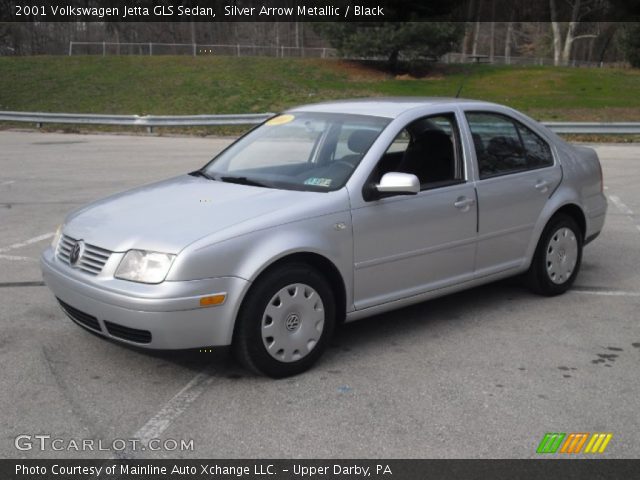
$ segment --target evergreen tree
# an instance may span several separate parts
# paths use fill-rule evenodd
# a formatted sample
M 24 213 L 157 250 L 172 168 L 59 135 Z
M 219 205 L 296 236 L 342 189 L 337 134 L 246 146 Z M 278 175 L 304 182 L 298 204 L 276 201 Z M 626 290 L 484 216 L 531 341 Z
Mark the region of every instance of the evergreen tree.
M 344 23 L 328 23 L 320 24 L 316 27 L 319 33 L 323 35 L 341 55 L 356 58 L 381 58 L 386 60 L 391 68 L 397 67 L 400 56 L 407 59 L 439 57 L 455 48 L 464 33 L 464 24 L 455 22 L 346 22 Z

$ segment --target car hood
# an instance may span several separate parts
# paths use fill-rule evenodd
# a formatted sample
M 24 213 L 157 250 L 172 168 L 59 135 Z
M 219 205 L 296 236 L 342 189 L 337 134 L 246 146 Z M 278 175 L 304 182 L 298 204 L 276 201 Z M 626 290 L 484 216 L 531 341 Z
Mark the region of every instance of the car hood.
M 177 253 L 192 242 L 214 233 L 218 234 L 241 224 L 249 224 L 254 228 L 260 228 L 268 217 L 274 217 L 270 226 L 275 226 L 274 222 L 295 221 L 302 213 L 300 208 L 295 209 L 291 207 L 306 202 L 308 196 L 326 196 L 326 193 L 305 192 L 272 189 L 220 182 L 188 175 L 184 175 L 114 195 L 93 203 L 69 216 L 64 229 L 66 235 L 112 251 L 122 252 L 131 249 L 140 249 L 170 253 Z M 281 215 L 285 209 L 297 210 L 290 215 Z M 239 233 L 239 228 L 233 228 L 234 236 Z M 261 219 L 255 224 L 251 224 L 253 219 Z

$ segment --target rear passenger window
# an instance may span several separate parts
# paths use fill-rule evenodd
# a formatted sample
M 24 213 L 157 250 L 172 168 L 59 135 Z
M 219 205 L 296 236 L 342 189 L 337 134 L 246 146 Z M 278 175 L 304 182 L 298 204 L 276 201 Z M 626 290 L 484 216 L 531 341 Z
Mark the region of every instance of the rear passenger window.
M 549 145 L 531 130 L 519 123 L 503 115 L 479 112 L 468 112 L 466 116 L 472 135 L 481 179 L 553 165 L 553 159 Z
M 545 167 L 553 165 L 553 158 L 549 144 L 529 129 L 520 124 L 517 125 L 526 152 L 528 168 L 532 169 Z

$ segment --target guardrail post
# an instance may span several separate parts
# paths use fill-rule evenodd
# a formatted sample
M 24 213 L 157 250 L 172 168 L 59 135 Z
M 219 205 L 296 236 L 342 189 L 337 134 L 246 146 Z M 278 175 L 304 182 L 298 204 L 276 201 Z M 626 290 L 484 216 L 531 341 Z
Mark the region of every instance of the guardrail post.
M 152 44 L 153 43 L 149 42 L 149 55 L 152 56 Z
M 197 47 L 195 43 L 193 43 L 192 46 L 192 53 L 194 57 L 196 56 L 197 52 L 196 53 Z
M 237 43 L 236 48 L 237 56 L 240 57 L 240 45 L 238 44 Z
M 70 41 L 69 44 L 69 48 L 68 55 L 71 56 L 72 56 L 73 41 Z
M 151 126 L 147 126 L 147 133 L 152 134 L 153 134 L 153 128 L 155 127 Z
M 106 56 L 106 44 L 103 40 L 102 44 L 103 50 L 102 48 L 103 52 L 103 56 Z

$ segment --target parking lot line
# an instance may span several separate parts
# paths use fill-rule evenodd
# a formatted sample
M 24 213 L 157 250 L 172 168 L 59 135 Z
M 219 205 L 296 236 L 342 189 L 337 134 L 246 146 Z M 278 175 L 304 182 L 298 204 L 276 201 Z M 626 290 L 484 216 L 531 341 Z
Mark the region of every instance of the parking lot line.
M 605 290 L 593 289 L 578 287 L 573 287 L 571 291 L 576 293 L 594 295 L 607 296 L 630 297 L 640 297 L 640 292 L 627 291 L 617 290 Z
M 634 213 L 626 204 L 624 204 L 618 196 L 614 195 L 608 195 L 610 200 L 616 207 L 622 213 L 628 216 L 629 218 L 634 224 L 637 230 L 640 232 L 640 224 L 635 222 Z
M 42 281 L 26 281 L 24 282 L 1 282 L 0 284 L 0 288 L 23 287 L 36 287 L 45 286 L 45 283 Z
M 14 261 L 35 261 L 37 260 L 29 257 L 20 256 L 6 255 L 0 254 L 0 259 Z
M 634 213 L 627 205 L 622 202 L 618 196 L 614 195 L 609 195 L 609 198 L 614 205 L 624 214 L 632 216 Z
M 139 439 L 142 445 L 146 445 L 151 439 L 157 438 L 169 427 L 172 422 L 185 412 L 188 407 L 200 396 L 213 381 L 215 377 L 208 372 L 203 371 L 194 376 L 191 380 L 133 435 L 133 438 Z
M 0 253 L 3 253 L 12 250 L 27 246 L 34 243 L 37 243 L 50 238 L 54 236 L 54 232 L 50 232 L 27 240 L 4 247 L 0 248 Z

